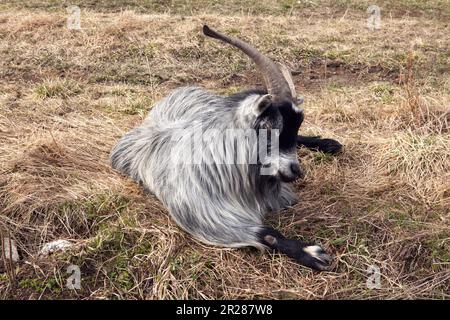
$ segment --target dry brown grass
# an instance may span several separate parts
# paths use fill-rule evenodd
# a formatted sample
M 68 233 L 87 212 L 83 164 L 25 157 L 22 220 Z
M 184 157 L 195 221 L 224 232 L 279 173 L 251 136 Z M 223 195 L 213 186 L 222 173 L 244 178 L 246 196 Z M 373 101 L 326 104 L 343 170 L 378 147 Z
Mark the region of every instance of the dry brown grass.
M 238 7 L 224 7 L 217 4 L 200 12 L 190 11 L 188 16 L 165 14 L 163 9 L 152 15 L 131 11 L 117 12 L 116 7 L 100 12 L 90 9 L 82 12 L 82 31 L 70 31 L 65 28 L 65 11 L 52 1 L 35 1 L 38 10 L 13 3 L 0 8 L 0 228 L 9 231 L 18 244 L 21 259 L 14 269 L 15 281 L 8 281 L 7 265 L 0 265 L 0 295 L 4 298 L 136 298 L 159 299 L 192 298 L 292 298 L 296 299 L 449 298 L 450 286 L 450 90 L 450 52 L 448 40 L 448 21 L 416 6 L 419 2 L 405 0 L 404 10 L 383 18 L 383 28 L 373 33 L 365 28 L 366 12 L 358 6 L 328 9 L 318 6 L 306 6 L 302 16 L 294 9 L 269 1 L 263 3 L 264 11 L 249 15 Z M 334 158 L 300 149 L 299 154 L 308 172 L 306 180 L 295 185 L 302 201 L 293 208 L 268 218 L 286 234 L 320 242 L 337 257 L 333 272 L 315 273 L 297 265 L 284 256 L 259 253 L 251 249 L 234 250 L 209 247 L 195 241 L 183 232 L 170 220 L 164 207 L 153 197 L 146 194 L 135 184 L 111 170 L 108 164 L 109 151 L 119 137 L 142 120 L 153 103 L 178 86 L 194 84 L 225 94 L 261 84 L 252 64 L 236 51 L 204 38 L 199 31 L 204 22 L 247 39 L 272 56 L 284 61 L 297 72 L 295 82 L 305 97 L 306 121 L 302 132 L 339 139 L 346 145 L 345 153 Z M 57 239 L 67 239 L 77 245 L 70 250 L 44 259 L 36 255 L 43 243 Z M 82 274 L 82 291 L 66 290 L 66 269 L 69 264 L 80 265 Z M 381 289 L 369 290 L 366 286 L 366 269 L 371 264 L 381 268 Z M 437 1 L 433 2 L 439 10 L 443 2 Z

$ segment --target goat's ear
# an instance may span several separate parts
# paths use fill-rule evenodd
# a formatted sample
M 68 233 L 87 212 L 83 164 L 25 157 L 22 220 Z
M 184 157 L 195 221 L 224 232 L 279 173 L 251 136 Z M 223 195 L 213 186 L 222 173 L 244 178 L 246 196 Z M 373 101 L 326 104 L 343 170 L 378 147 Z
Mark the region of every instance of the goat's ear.
M 267 94 L 260 97 L 256 100 L 254 105 L 253 107 L 253 111 L 256 116 L 258 116 L 260 115 L 271 105 L 273 97 L 271 94 Z

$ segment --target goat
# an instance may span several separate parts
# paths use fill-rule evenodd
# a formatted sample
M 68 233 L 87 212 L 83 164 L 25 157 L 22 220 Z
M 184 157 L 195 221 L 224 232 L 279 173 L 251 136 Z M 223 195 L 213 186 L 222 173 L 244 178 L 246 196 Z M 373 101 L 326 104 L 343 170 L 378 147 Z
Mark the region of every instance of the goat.
M 300 145 L 326 152 L 337 153 L 343 147 L 335 140 L 297 136 L 304 117 L 303 110 L 298 107 L 302 102 L 296 95 L 290 72 L 284 65 L 275 63 L 246 42 L 214 31 L 205 25 L 203 31 L 205 35 L 232 45 L 241 50 L 254 61 L 264 78 L 266 90 L 249 90 L 226 97 L 220 96 L 196 87 L 185 87 L 177 89 L 155 105 L 141 125 L 123 136 L 111 152 L 110 159 L 113 168 L 129 176 L 158 198 L 168 209 L 171 216 L 180 227 L 202 242 L 213 245 L 229 247 L 242 247 L 249 246 L 281 252 L 310 268 L 321 270 L 329 268 L 332 258 L 319 246 L 288 239 L 275 229 L 264 225 L 263 220 L 266 213 L 289 207 L 296 203 L 296 197 L 288 183 L 303 176 L 297 157 L 296 147 Z M 279 151 L 252 162 L 250 158 L 264 149 L 271 149 L 274 144 Z M 199 162 L 187 161 L 193 149 L 191 140 L 197 141 L 196 151 L 202 156 Z M 255 135 L 242 135 L 243 130 L 253 130 Z M 206 134 L 203 129 L 214 129 L 216 134 Z M 260 139 L 263 131 L 271 135 L 265 139 Z M 203 133 L 203 137 L 195 140 L 198 132 Z M 243 160 L 230 162 L 225 159 L 231 154 L 231 160 Z M 221 136 L 216 133 L 228 133 Z

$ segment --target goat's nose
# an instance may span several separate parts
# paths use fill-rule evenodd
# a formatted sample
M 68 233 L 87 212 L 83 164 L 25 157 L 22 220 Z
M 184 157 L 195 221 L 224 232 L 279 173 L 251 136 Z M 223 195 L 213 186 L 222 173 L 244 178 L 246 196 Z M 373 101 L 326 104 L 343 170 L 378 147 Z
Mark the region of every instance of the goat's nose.
M 291 163 L 290 167 L 293 174 L 294 174 L 298 177 L 300 177 L 302 173 L 300 168 L 299 164 L 295 163 Z

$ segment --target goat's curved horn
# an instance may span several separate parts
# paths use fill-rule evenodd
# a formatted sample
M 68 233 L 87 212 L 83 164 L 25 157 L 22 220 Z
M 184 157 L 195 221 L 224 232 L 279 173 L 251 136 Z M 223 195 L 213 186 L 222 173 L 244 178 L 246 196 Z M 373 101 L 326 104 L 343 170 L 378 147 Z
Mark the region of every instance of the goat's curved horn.
M 291 100 L 296 98 L 292 95 L 292 89 L 287 79 L 283 74 L 279 67 L 270 59 L 262 54 L 252 46 L 242 40 L 224 35 L 211 29 L 207 25 L 203 25 L 203 33 L 207 36 L 217 39 L 230 44 L 236 47 L 242 51 L 254 61 L 263 75 L 268 93 L 274 96 L 274 99 L 281 99 L 285 98 Z
M 293 82 L 291 71 L 289 70 L 287 66 L 281 63 L 278 63 L 278 65 L 290 89 L 292 97 L 294 98 L 298 97 L 297 96 L 294 83 Z

